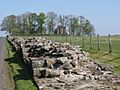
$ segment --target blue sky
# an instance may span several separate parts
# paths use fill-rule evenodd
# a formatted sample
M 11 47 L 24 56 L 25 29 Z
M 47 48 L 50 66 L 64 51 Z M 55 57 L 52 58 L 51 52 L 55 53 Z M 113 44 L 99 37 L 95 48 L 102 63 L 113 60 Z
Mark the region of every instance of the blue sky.
M 13 14 L 18 15 L 27 12 L 37 12 L 35 13 L 44 12 L 48 12 L 53 11 L 57 13 L 58 14 L 67 15 L 71 14 L 78 15 L 82 15 L 89 19 L 94 26 L 97 34 L 106 35 L 110 33 L 111 34 L 120 34 L 120 0 L 1 0 L 0 5 L 0 23 L 5 16 Z

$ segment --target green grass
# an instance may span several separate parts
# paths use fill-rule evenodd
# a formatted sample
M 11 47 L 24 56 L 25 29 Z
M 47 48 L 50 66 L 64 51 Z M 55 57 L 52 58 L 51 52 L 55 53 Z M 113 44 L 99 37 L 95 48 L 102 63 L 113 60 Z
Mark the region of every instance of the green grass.
M 19 56 L 12 48 L 10 44 L 6 41 L 6 44 L 8 52 L 8 58 L 6 60 L 11 68 L 11 74 L 14 79 L 15 86 L 15 90 L 37 90 L 36 86 L 33 84 L 31 75 L 29 73 L 27 69 L 21 61 Z

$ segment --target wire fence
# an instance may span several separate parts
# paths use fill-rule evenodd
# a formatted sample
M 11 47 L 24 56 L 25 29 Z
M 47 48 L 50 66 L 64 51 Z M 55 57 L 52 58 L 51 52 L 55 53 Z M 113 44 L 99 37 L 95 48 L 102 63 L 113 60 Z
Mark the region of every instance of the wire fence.
M 52 36 L 54 35 L 48 36 L 42 36 L 45 37 L 48 39 L 58 42 L 65 43 L 69 43 L 73 45 L 78 45 L 84 50 L 90 50 L 101 51 L 105 51 L 110 53 L 112 52 L 116 53 L 120 53 L 120 36 L 111 36 L 110 34 L 107 36 L 100 36 L 99 34 L 95 36 L 89 35 L 91 36 Z

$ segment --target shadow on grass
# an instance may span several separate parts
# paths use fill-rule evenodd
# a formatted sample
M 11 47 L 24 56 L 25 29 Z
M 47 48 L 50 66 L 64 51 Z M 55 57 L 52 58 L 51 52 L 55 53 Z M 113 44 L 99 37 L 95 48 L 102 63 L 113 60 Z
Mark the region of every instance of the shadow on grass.
M 110 60 L 105 61 L 105 63 L 109 62 L 113 62 L 119 59 L 120 61 L 120 57 L 115 57 L 117 58 L 114 58 Z
M 104 54 L 99 54 L 97 57 L 97 59 L 101 59 L 102 57 L 102 60 L 104 56 L 108 56 L 108 57 L 112 56 L 111 53 L 102 53 Z M 104 63 L 113 62 L 119 59 L 120 59 L 120 56 L 118 56 L 114 58 L 109 60 L 105 60 Z M 92 55 L 95 55 L 97 52 L 96 53 L 92 53 Z M 100 52 L 98 52 L 98 53 L 99 53 Z
M 8 57 L 10 57 L 5 59 L 8 63 L 11 68 L 11 73 L 13 80 L 14 78 L 15 90 L 21 90 L 21 88 L 24 88 L 24 90 L 28 90 L 26 89 L 31 90 L 38 90 L 38 86 L 37 85 L 33 79 L 33 74 L 31 73 L 32 71 L 32 69 L 28 67 L 28 65 L 23 62 L 23 57 L 20 51 L 18 52 L 17 53 L 13 45 L 8 41 L 6 44 L 8 53 Z M 30 87 L 31 87 L 31 89 L 27 89 Z
M 88 50 L 88 52 L 89 52 L 93 55 L 91 56 L 96 56 L 97 59 L 101 59 L 102 57 L 112 54 L 108 52 L 104 53 L 102 53 L 98 51 Z M 99 53 L 99 55 L 96 55 L 98 56 L 95 55 Z
M 119 69 L 120 69 L 120 65 L 116 66 L 113 67 Z
M 32 81 L 32 82 L 35 86 L 37 89 L 38 90 L 37 82 L 36 84 L 35 82 L 32 75 L 30 70 L 27 66 L 27 64 L 26 66 L 24 62 L 23 64 L 22 58 L 19 54 L 15 53 L 12 57 L 8 58 L 5 59 L 5 62 L 6 60 L 11 68 L 12 76 L 14 80 L 16 90 L 17 90 L 17 89 L 16 85 L 17 87 L 16 81 L 21 80 L 30 81 L 28 80 Z M 26 84 L 24 83 L 23 83 L 24 85 Z
M 16 53 L 12 56 L 14 57 L 7 58 L 6 60 L 12 69 L 12 71 L 14 74 L 14 78 L 15 82 L 17 80 L 31 80 L 32 79 L 32 75 L 29 74 L 28 71 L 29 73 L 28 68 L 23 64 L 25 63 L 22 63 L 21 57 Z
M 12 71 L 14 74 L 14 80 L 32 80 L 32 74 L 29 73 L 29 69 L 28 68 L 25 64 L 24 62 L 23 64 L 23 59 L 21 53 L 16 52 L 15 48 L 14 47 L 11 43 L 11 42 L 8 41 L 8 42 L 10 46 L 7 48 L 9 48 L 8 51 L 8 55 L 11 57 L 6 59 L 6 60 L 10 66 L 12 70 Z M 14 52 L 14 55 L 10 56 L 10 54 L 9 49 L 13 54 Z

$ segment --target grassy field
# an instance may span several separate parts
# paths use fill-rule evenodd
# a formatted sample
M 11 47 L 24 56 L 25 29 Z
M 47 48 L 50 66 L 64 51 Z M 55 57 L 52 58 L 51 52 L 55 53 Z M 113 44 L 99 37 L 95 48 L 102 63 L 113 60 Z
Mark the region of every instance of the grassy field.
M 15 85 L 15 90 L 37 90 L 37 89 L 33 83 L 32 80 L 32 78 L 29 73 L 27 69 L 23 64 L 23 62 L 22 64 L 19 56 L 12 48 L 10 44 L 6 41 L 6 45 L 8 52 L 8 58 L 6 60 L 11 68 L 11 72 L 10 72 L 12 77 L 13 77 Z

